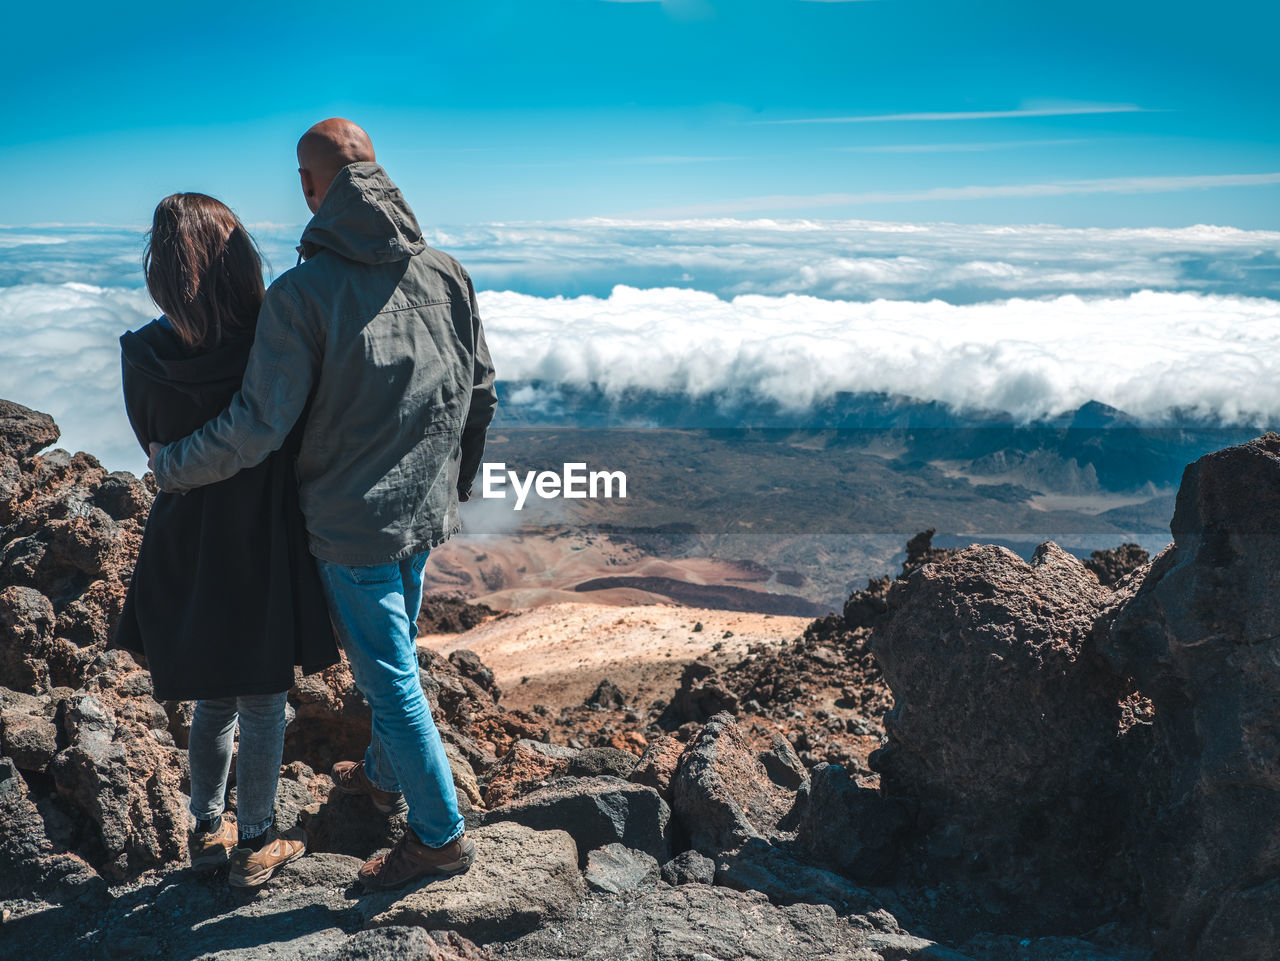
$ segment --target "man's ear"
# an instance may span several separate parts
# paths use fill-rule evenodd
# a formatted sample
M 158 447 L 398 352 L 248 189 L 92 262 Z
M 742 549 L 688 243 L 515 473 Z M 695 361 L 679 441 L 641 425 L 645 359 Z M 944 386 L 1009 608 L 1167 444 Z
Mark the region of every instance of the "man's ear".
M 316 193 L 314 181 L 311 172 L 304 168 L 299 168 L 299 172 L 301 184 L 304 195 L 308 198 L 314 198 Z

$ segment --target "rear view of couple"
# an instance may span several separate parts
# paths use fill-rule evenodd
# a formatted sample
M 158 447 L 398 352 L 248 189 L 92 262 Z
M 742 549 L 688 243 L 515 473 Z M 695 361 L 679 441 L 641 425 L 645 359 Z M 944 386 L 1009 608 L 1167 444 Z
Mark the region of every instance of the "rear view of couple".
M 382 814 L 406 813 L 408 829 L 389 853 L 363 864 L 359 879 L 370 889 L 397 887 L 427 875 L 465 872 L 476 854 L 458 809 L 449 763 L 421 687 L 415 637 L 427 553 L 459 529 L 458 501 L 467 499 L 496 405 L 494 376 L 469 276 L 454 259 L 425 245 L 413 211 L 379 164 L 366 132 L 347 120 L 331 119 L 310 128 L 297 145 L 301 183 L 312 218 L 302 234 L 299 264 L 264 290 L 260 255 L 237 216 L 215 199 L 194 192 L 166 197 L 156 209 L 145 262 L 147 287 L 165 315 L 121 339 L 126 409 L 161 490 L 150 515 L 115 643 L 146 655 L 158 699 L 197 700 L 189 739 L 192 829 L 188 841 L 193 867 L 230 863 L 230 884 L 256 887 L 306 850 L 303 832 L 273 830 L 273 815 L 294 665 L 309 673 L 338 662 L 335 633 L 372 712 L 371 742 L 363 759 L 333 766 L 336 789 L 366 796 Z M 236 816 L 223 811 L 237 725 Z

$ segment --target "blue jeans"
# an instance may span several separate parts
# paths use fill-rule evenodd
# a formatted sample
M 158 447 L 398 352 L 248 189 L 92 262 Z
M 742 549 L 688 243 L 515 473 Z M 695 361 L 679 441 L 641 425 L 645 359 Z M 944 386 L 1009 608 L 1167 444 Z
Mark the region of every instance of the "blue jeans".
M 240 735 L 236 777 L 237 789 L 237 816 L 240 838 L 252 838 L 263 834 L 272 824 L 285 733 L 287 692 L 272 694 L 202 700 L 197 701 L 189 736 L 191 794 L 189 810 L 196 819 L 212 820 L 223 812 L 235 730 L 238 722 Z
M 462 835 L 466 826 L 459 813 L 451 769 L 420 682 L 416 640 L 416 620 L 421 605 L 423 573 L 427 552 L 396 562 L 370 566 L 350 566 L 316 559 L 334 626 L 359 688 L 372 710 L 372 739 L 365 755 L 365 771 L 375 786 L 384 791 L 402 791 L 408 806 L 408 824 L 424 844 L 439 848 Z

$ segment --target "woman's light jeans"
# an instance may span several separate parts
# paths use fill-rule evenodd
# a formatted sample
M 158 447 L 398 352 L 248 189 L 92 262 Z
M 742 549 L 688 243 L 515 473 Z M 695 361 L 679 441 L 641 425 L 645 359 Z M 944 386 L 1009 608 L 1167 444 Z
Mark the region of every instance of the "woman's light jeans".
M 262 835 L 272 824 L 283 750 L 287 692 L 197 701 L 189 737 L 191 784 L 190 812 L 199 820 L 212 820 L 223 812 L 235 731 L 238 720 L 240 733 L 236 763 L 237 819 L 240 838 L 248 839 Z

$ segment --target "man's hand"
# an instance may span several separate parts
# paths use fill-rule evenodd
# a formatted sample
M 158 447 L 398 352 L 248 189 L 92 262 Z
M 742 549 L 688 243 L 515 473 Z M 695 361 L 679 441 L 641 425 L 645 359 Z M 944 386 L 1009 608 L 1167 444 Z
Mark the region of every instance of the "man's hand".
M 163 447 L 163 445 L 152 441 L 149 445 L 149 450 L 148 469 L 154 472 L 155 468 L 154 460 L 157 454 Z

